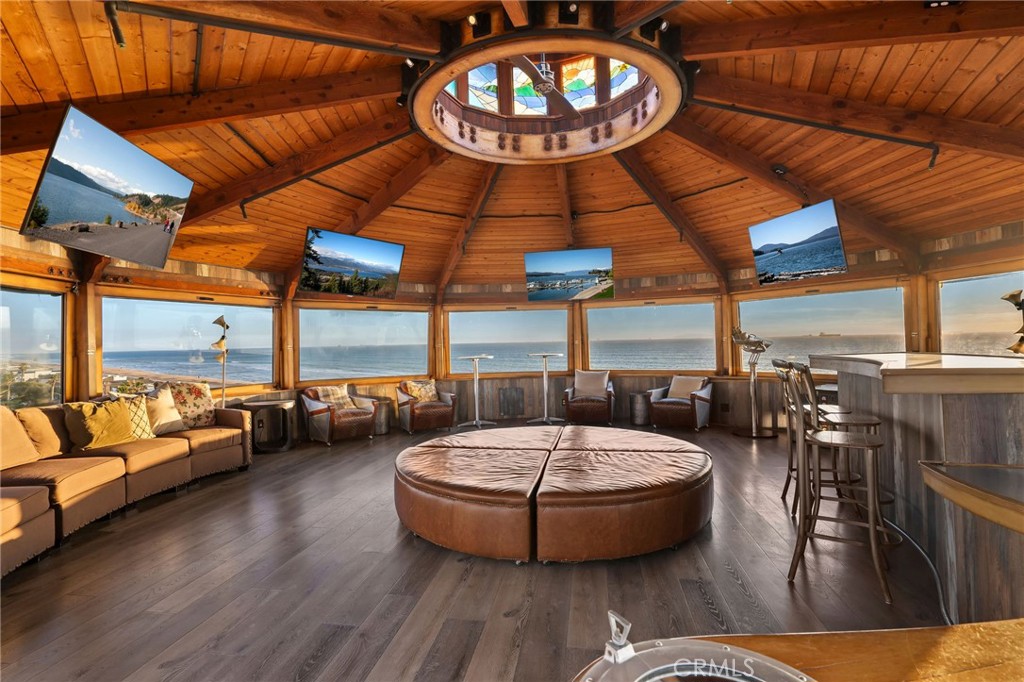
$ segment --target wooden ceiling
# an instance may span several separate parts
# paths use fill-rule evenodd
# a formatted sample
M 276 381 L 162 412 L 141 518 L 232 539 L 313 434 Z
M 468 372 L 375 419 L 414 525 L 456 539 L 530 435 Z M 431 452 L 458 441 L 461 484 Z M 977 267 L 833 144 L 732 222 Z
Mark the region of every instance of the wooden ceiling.
M 503 4 L 496 2 L 115 2 L 126 47 L 117 48 L 102 2 L 2 0 L 1 224 L 10 230 L 19 228 L 65 104 L 69 101 L 197 182 L 189 222 L 179 233 L 171 258 L 272 272 L 291 272 L 300 260 L 307 225 L 407 244 L 402 281 L 439 284 L 523 283 L 522 252 L 572 246 L 613 246 L 617 278 L 719 272 L 753 267 L 747 227 L 831 196 L 840 203 L 847 252 L 891 249 L 909 271 L 917 267 L 920 241 L 1017 220 L 1024 216 L 1024 2 L 974 2 L 930 11 L 920 2 L 622 2 L 615 5 L 616 24 L 660 15 L 682 30 L 683 57 L 702 61 L 692 103 L 663 131 L 624 153 L 556 166 L 494 166 L 445 152 L 410 129 L 407 112 L 396 105 L 403 53 L 425 55 L 440 48 L 440 23 Z M 836 127 L 903 139 L 905 143 L 836 131 Z M 523 10 L 520 2 L 505 2 L 510 15 Z M 789 170 L 782 178 L 771 170 L 777 163 Z M 154 17 L 167 9 L 187 14 Z

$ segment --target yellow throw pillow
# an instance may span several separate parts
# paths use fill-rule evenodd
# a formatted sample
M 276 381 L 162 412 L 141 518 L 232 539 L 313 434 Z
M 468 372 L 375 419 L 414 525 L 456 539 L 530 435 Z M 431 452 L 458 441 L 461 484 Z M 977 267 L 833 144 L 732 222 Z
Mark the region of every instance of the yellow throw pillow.
M 98 403 L 84 402 L 63 404 L 66 425 L 75 449 L 83 451 L 135 440 L 133 434 L 126 401 L 120 400 Z
M 123 399 L 127 404 L 130 423 L 132 428 L 132 433 L 135 439 L 148 439 L 156 437 L 150 424 L 145 395 L 138 395 Z
M 415 381 L 408 381 L 404 382 L 406 392 L 419 402 L 434 402 L 439 401 L 439 397 L 434 380 L 417 380 Z

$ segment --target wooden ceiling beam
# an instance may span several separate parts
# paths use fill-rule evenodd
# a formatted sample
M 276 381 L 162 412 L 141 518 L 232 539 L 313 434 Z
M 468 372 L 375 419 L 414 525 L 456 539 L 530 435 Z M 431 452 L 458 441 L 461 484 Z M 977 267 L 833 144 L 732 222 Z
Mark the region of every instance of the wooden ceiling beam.
M 127 136 L 262 117 L 346 104 L 351 104 L 397 97 L 401 91 L 401 72 L 399 66 L 375 70 L 265 83 L 258 85 L 212 91 L 196 96 L 190 94 L 153 97 L 75 105 L 82 111 L 117 133 Z M 65 110 L 61 108 L 3 116 L 0 137 L 3 153 L 8 154 L 46 149 L 51 145 L 61 124 Z
M 502 4 L 506 14 L 514 27 L 520 28 L 529 26 L 529 12 L 527 0 L 502 0 Z
M 781 174 L 775 171 L 772 164 L 751 152 L 718 136 L 680 114 L 670 121 L 666 129 L 686 145 L 706 156 L 728 166 L 803 206 L 834 199 L 841 224 L 860 233 L 869 239 L 897 253 L 909 271 L 918 272 L 920 265 L 919 248 L 913 241 L 902 236 L 892 228 L 838 199 L 829 195 L 787 171 Z
M 324 229 L 333 230 L 351 234 L 357 234 L 384 211 L 418 184 L 431 170 L 451 157 L 452 153 L 435 145 L 432 145 L 414 160 L 404 167 L 350 216 L 335 226 L 325 225 Z
M 676 230 L 682 239 L 688 243 L 702 261 L 719 280 L 720 289 L 727 285 L 726 268 L 697 230 L 685 212 L 676 205 L 641 158 L 635 147 L 617 151 L 613 155 L 620 164 Z
M 454 238 L 436 286 L 437 303 L 441 304 L 444 298 L 445 290 L 458 263 L 464 253 L 469 240 L 497 183 L 497 181 L 504 166 L 500 164 L 488 164 L 481 178 L 466 216 Z
M 891 136 L 920 143 L 936 143 L 956 150 L 1002 158 L 1018 162 L 1024 160 L 1024 148 L 1021 131 L 993 124 L 944 117 L 926 113 L 769 85 L 750 80 L 701 73 L 696 76 L 693 103 L 700 105 L 702 101 L 804 120 L 827 126 L 840 127 L 872 134 Z
M 571 203 L 567 174 L 567 164 L 554 164 L 555 176 L 555 184 L 559 199 L 559 206 L 566 238 L 566 246 L 574 246 L 573 221 Z
M 199 1 L 193 0 L 177 0 L 173 3 L 150 0 L 115 2 L 117 10 L 231 29 L 411 57 L 433 57 L 440 53 L 441 45 L 441 22 L 422 18 L 406 12 L 387 8 L 373 3 L 351 2 L 290 2 L 278 0 Z
M 325 143 L 291 156 L 246 177 L 192 199 L 189 203 L 182 225 L 187 226 L 214 215 L 228 208 L 279 189 L 401 138 L 412 132 L 407 111 L 400 111 L 378 117 L 371 122 L 352 129 Z
M 614 3 L 613 38 L 618 39 L 653 19 L 657 18 L 674 7 L 682 4 L 682 0 L 667 1 L 661 0 L 619 0 Z
M 683 54 L 687 60 L 712 59 L 766 54 L 783 50 L 835 50 L 854 47 L 907 44 L 1000 36 L 1024 35 L 1024 2 L 968 2 L 954 6 L 925 9 L 921 2 L 887 2 L 864 7 L 700 25 L 684 27 L 681 40 Z

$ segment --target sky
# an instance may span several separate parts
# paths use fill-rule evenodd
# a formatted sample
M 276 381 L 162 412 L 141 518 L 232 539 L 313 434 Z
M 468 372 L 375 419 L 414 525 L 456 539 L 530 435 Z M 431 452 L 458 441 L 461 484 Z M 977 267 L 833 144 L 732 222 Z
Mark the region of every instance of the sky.
M 567 339 L 567 310 L 550 309 L 549 310 L 509 311 L 453 312 L 449 314 L 449 337 L 452 344 L 469 343 L 513 343 L 533 341 L 542 342 L 558 342 L 564 347 Z
M 314 242 L 314 248 L 321 254 L 336 257 L 350 257 L 376 266 L 386 272 L 399 273 L 404 250 L 403 245 L 338 233 L 326 230 L 321 230 L 319 239 Z
M 582 249 L 559 251 L 525 253 L 526 272 L 553 272 L 560 273 L 579 270 L 612 269 L 612 248 L 598 248 L 596 249 Z
M 53 156 L 83 173 L 101 185 L 122 194 L 145 193 L 150 195 L 165 194 L 188 198 L 192 188 L 192 181 L 71 106 L 62 127 L 54 150 Z
M 1002 296 L 1015 290 L 1024 288 L 1024 270 L 997 276 L 943 282 L 940 291 L 942 330 L 951 333 L 983 331 L 1014 333 L 1022 326 L 1022 315 L 1008 301 L 1000 300 Z
M 897 288 L 876 290 L 813 295 L 799 297 L 740 302 L 741 327 L 744 331 L 765 338 L 815 335 L 822 333 L 852 335 L 903 334 L 904 325 L 902 289 Z
M 702 304 L 663 305 L 636 307 L 615 307 L 590 309 L 586 312 L 590 341 L 621 340 L 653 340 L 695 338 L 715 338 L 715 320 L 713 303 Z
M 775 243 L 794 244 L 823 230 L 838 225 L 833 200 L 829 200 L 750 227 L 749 231 L 753 248 L 758 249 L 764 244 Z
M 230 327 L 228 331 L 228 346 L 235 349 L 252 348 L 271 348 L 273 341 L 273 321 L 271 308 L 262 308 L 193 303 L 136 300 L 132 299 L 104 298 L 102 308 L 103 346 L 104 352 L 159 350 L 205 350 L 220 337 L 222 329 L 212 321 L 222 314 Z
M 299 333 L 301 345 L 312 347 L 334 346 L 411 345 L 427 343 L 429 317 L 426 312 L 351 310 L 299 309 Z

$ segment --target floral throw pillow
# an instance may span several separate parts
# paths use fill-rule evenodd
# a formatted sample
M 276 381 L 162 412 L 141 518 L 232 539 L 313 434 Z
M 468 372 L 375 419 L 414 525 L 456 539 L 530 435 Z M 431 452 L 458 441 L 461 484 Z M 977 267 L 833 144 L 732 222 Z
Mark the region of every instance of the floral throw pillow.
M 416 381 L 406 381 L 404 391 L 420 402 L 437 402 L 439 399 L 434 380 L 418 380 Z
M 352 400 L 348 392 L 347 384 L 340 385 L 321 386 L 316 389 L 321 401 L 329 404 L 333 406 L 337 409 L 354 409 L 358 407 Z
M 168 384 L 176 407 L 186 428 L 192 428 L 215 425 L 215 408 L 208 383 L 195 382 L 177 382 Z

